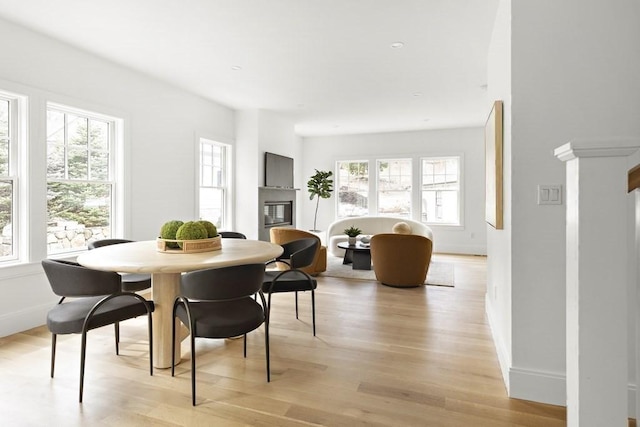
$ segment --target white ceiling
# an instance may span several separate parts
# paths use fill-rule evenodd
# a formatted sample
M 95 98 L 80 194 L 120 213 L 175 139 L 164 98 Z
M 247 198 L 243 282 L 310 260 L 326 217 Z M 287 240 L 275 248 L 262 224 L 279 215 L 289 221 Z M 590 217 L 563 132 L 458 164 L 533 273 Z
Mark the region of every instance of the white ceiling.
M 289 115 L 295 120 L 297 133 L 303 136 L 476 126 L 484 123 L 490 107 L 486 92 L 487 53 L 498 0 L 110 0 L 0 0 L 0 16 L 30 28 L 236 109 L 265 109 Z M 390 44 L 402 41 L 405 47 L 394 49 Z

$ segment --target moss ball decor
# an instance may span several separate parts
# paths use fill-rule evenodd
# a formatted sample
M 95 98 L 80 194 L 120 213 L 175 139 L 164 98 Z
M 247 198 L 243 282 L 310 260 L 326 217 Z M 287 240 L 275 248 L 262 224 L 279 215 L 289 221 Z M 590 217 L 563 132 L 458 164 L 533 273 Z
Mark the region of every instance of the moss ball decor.
M 201 220 L 196 222 L 202 224 L 205 228 L 207 232 L 207 237 L 210 238 L 216 237 L 218 235 L 216 226 L 211 222 L 206 220 Z
M 177 231 L 184 223 L 183 221 L 179 220 L 171 220 L 163 224 L 160 231 L 160 236 L 162 239 L 175 240 Z M 169 247 L 176 248 L 179 246 L 174 242 L 168 242 L 167 245 Z
M 196 221 L 188 221 L 181 225 L 178 229 L 176 233 L 176 240 L 190 240 L 205 239 L 208 235 L 207 230 L 204 225 Z M 177 244 L 182 247 L 181 243 Z

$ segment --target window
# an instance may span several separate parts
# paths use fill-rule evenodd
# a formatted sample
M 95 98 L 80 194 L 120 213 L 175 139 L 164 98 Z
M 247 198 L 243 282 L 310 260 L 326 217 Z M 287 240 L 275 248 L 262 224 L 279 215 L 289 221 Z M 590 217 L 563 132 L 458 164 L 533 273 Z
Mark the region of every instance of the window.
M 411 218 L 412 178 L 412 159 L 401 159 L 399 160 L 377 160 L 378 185 L 377 196 L 378 215 L 386 216 L 392 216 L 406 218 Z
M 421 198 L 422 202 L 421 221 L 429 224 L 460 225 L 460 157 L 444 157 L 440 158 L 422 158 L 422 193 Z
M 199 213 L 200 219 L 207 220 L 213 223 L 218 229 L 229 228 L 228 220 L 231 214 L 228 210 L 230 193 L 229 189 L 230 155 L 230 146 L 202 138 L 200 141 L 200 157 L 199 204 Z
M 337 206 L 337 214 L 339 218 L 346 217 L 367 215 L 369 211 L 368 197 L 369 193 L 369 178 L 368 161 L 341 161 L 337 163 L 337 183 L 336 187 L 338 191 Z
M 85 249 L 89 241 L 111 237 L 114 227 L 114 205 L 116 186 L 114 175 L 114 149 L 117 135 L 116 131 L 118 120 L 96 114 L 48 104 L 46 125 L 47 145 L 47 240 L 48 254 L 65 253 Z
M 18 158 L 20 131 L 24 118 L 21 112 L 22 103 L 24 102 L 22 98 L 6 93 L 0 92 L 0 234 L 0 262 L 18 259 L 18 204 Z

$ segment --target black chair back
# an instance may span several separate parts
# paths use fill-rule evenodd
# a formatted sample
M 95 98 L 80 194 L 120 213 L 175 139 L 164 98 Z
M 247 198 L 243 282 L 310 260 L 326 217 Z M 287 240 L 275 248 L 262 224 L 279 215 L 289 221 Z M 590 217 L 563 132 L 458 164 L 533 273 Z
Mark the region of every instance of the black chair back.
M 44 259 L 42 263 L 43 268 L 53 291 L 56 295 L 66 297 L 79 297 L 96 296 L 112 294 L 120 292 L 121 288 L 121 276 L 117 273 L 90 269 L 75 263 L 67 261 L 50 259 Z
M 187 273 L 181 276 L 181 294 L 191 300 L 231 300 L 254 295 L 260 290 L 262 286 L 265 268 L 265 264 L 248 264 L 221 268 L 200 270 Z M 215 285 L 220 282 L 220 286 Z M 206 284 L 211 284 L 211 286 L 206 286 Z
M 117 244 L 134 242 L 132 240 L 124 239 L 108 238 L 110 239 L 105 239 L 97 240 L 89 242 L 88 247 L 89 250 L 105 246 L 107 246 Z
M 283 249 L 283 254 L 277 259 L 288 259 L 290 267 L 293 269 L 298 269 L 306 267 L 313 263 L 316 253 L 320 246 L 318 239 L 314 238 L 304 238 L 282 244 Z
M 231 238 L 242 239 L 246 239 L 246 235 L 243 234 L 243 233 L 231 231 L 221 231 L 217 233 L 223 238 Z

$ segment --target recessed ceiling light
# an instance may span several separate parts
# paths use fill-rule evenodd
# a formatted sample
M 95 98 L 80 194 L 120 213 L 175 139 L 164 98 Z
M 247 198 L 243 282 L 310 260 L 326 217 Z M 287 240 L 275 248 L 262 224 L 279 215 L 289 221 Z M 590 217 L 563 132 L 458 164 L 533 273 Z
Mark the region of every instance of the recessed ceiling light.
M 418 97 L 422 96 L 422 93 L 418 92 L 414 93 L 413 94 L 414 97 Z
M 427 122 L 431 120 L 428 118 L 423 119 L 424 122 Z
M 232 70 L 237 71 L 242 70 L 242 67 L 237 65 L 235 65 L 231 67 Z
M 481 90 L 487 90 L 488 86 L 487 84 L 483 84 L 479 86 Z
M 402 48 L 404 45 L 404 43 L 399 41 L 391 44 L 391 46 L 392 48 L 397 49 Z

